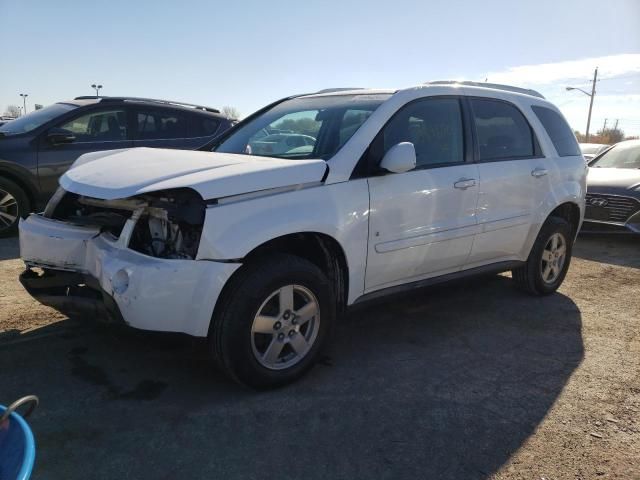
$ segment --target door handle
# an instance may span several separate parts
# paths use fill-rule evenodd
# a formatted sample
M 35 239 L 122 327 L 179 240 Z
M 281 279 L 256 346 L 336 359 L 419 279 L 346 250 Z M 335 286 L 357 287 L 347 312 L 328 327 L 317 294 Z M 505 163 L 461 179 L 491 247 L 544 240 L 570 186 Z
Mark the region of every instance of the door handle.
M 470 187 L 472 187 L 476 185 L 476 179 L 462 178 L 455 182 L 454 184 L 454 188 L 459 189 L 465 190 Z
M 548 170 L 543 168 L 535 168 L 531 173 L 532 176 L 538 178 L 542 177 L 548 174 Z

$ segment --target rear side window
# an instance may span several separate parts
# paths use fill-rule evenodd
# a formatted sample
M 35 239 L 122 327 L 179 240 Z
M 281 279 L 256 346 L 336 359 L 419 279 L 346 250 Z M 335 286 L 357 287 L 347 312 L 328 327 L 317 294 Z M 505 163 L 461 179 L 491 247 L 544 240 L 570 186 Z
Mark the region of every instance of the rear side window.
M 565 120 L 558 113 L 551 109 L 544 107 L 536 106 L 532 106 L 532 109 L 542 124 L 550 138 L 559 156 L 577 156 L 582 154 L 574 134 Z
M 505 102 L 493 100 L 472 98 L 471 103 L 476 131 L 479 154 L 479 160 L 483 161 L 533 157 L 535 153 L 535 140 L 530 126 L 522 113 L 514 106 Z
M 143 140 L 152 139 L 169 139 L 184 138 L 188 137 L 188 120 L 186 116 L 178 113 L 168 112 L 164 112 L 157 110 L 150 110 L 148 111 L 139 111 L 137 114 L 137 139 Z

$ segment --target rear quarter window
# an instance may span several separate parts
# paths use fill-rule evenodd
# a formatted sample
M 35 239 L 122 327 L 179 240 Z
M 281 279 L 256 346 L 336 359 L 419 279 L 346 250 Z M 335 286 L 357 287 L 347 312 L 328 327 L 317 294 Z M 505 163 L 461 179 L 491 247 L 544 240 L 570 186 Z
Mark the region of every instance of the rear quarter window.
M 202 115 L 194 115 L 192 119 L 193 127 L 193 136 L 210 136 L 215 134 L 218 129 L 220 123 L 219 119 L 206 117 Z
M 562 116 L 555 111 L 549 108 L 538 106 L 532 106 L 531 108 L 540 121 L 551 140 L 559 156 L 578 156 L 582 154 L 574 134 L 569 126 Z

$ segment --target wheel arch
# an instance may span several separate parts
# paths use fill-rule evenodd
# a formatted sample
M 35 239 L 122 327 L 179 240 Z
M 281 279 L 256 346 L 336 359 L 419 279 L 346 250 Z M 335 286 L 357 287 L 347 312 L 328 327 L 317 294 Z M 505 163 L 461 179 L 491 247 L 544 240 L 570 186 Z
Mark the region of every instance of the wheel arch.
M 548 214 L 547 218 L 554 217 L 561 218 L 567 221 L 572 227 L 573 238 L 575 239 L 580 228 L 581 214 L 580 208 L 578 204 L 574 202 L 569 201 L 559 205 Z
M 4 178 L 18 185 L 24 192 L 28 198 L 32 209 L 36 208 L 39 199 L 37 186 L 27 179 L 27 175 L 18 172 L 16 169 L 7 167 L 8 166 L 0 162 L 0 178 Z
M 308 231 L 287 234 L 271 239 L 253 248 L 241 261 L 243 265 L 247 265 L 274 253 L 281 253 L 293 255 L 306 259 L 322 270 L 334 287 L 337 302 L 338 312 L 343 312 L 346 308 L 349 289 L 349 271 L 346 254 L 341 244 L 333 237 L 324 233 Z M 219 298 L 225 296 L 227 290 L 243 268 L 239 268 L 226 283 Z M 218 300 L 216 307 L 220 304 L 220 300 Z

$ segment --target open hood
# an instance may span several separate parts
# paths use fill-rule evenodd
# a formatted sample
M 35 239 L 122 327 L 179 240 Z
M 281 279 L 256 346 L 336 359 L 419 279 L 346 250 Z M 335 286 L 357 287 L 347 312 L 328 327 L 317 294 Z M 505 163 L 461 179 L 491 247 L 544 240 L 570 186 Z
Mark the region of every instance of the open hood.
M 133 148 L 101 152 L 95 152 L 81 156 L 69 171 L 60 178 L 60 185 L 66 190 L 80 195 L 108 200 L 126 198 L 144 193 L 176 188 L 192 188 L 206 200 L 258 191 L 321 181 L 328 167 L 323 160 L 286 160 L 246 155 L 163 149 Z
M 588 188 L 599 188 L 597 187 L 608 188 L 634 189 L 640 186 L 640 169 L 610 168 L 603 168 L 591 167 L 588 172 L 587 181 Z

